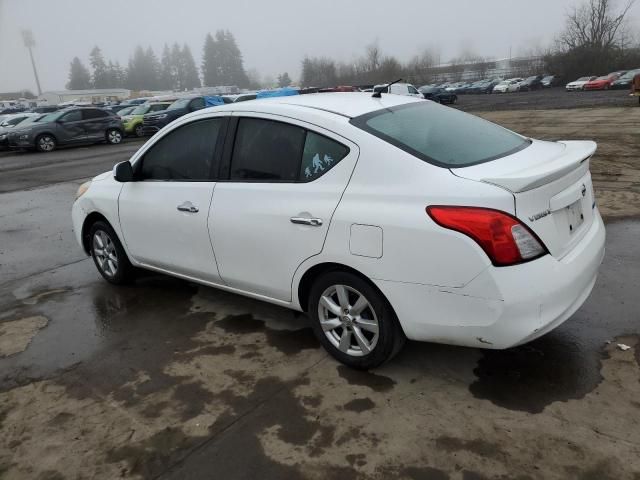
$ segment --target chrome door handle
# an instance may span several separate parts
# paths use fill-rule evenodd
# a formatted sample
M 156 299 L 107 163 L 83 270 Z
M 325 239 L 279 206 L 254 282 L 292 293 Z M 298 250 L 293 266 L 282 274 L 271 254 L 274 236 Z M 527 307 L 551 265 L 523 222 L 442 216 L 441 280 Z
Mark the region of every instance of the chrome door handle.
M 182 204 L 177 206 L 177 210 L 179 211 L 192 213 L 196 213 L 200 210 L 194 205 L 188 201 L 187 201 Z
M 322 219 L 318 218 L 295 217 L 294 218 L 293 216 L 290 220 L 290 221 L 295 224 L 299 224 L 320 227 L 323 223 Z

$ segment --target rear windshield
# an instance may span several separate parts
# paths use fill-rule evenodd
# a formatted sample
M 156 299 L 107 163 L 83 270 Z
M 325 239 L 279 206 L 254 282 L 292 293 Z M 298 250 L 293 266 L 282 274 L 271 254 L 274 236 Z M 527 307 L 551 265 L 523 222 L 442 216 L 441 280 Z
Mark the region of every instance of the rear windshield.
M 527 147 L 531 142 L 523 137 L 478 117 L 447 107 L 443 107 L 427 101 L 402 105 L 373 112 L 351 119 L 352 124 L 427 162 L 447 168 L 456 168 L 469 166 L 486 162 L 509 155 Z

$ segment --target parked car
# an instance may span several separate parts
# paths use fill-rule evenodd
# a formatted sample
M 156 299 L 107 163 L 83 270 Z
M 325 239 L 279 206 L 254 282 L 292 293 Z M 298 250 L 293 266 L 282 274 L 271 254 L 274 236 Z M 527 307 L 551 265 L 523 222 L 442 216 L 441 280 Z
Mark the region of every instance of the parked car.
M 140 104 L 121 103 L 121 104 L 108 107 L 111 111 L 120 115 L 123 115 L 119 113 L 123 110 L 134 108 Z
M 23 128 L 14 129 L 9 135 L 8 139 L 10 148 L 33 148 L 41 152 L 50 152 L 60 145 L 66 145 L 86 143 L 105 142 L 111 144 L 120 144 L 124 133 L 121 119 L 110 110 L 87 107 L 73 107 L 45 115 L 42 119 Z
M 612 73 L 605 76 L 601 76 L 594 79 L 590 81 L 585 84 L 583 89 L 586 91 L 599 90 L 610 90 L 612 83 L 621 76 L 617 73 Z
M 493 93 L 493 88 L 501 82 L 497 80 L 482 80 L 475 83 L 472 87 L 468 89 L 467 93 L 474 94 L 489 94 Z
M 511 79 L 507 79 L 497 84 L 493 89 L 493 93 L 509 93 L 518 92 L 520 84 L 523 80 L 522 78 L 513 78 Z
M 56 111 L 60 109 L 61 108 L 56 105 L 49 105 L 45 106 L 41 106 L 30 108 L 28 111 L 32 113 L 42 114 L 51 113 Z
M 142 97 L 138 98 L 125 100 L 115 107 L 122 106 L 128 106 L 144 104 L 151 99 L 148 97 Z
M 543 77 L 541 82 L 543 88 L 550 88 L 558 86 L 560 83 L 560 77 L 556 75 L 548 75 Z
M 622 75 L 611 84 L 611 89 L 623 89 L 627 90 L 630 89 L 633 79 L 636 75 L 640 74 L 640 69 L 634 69 L 636 70 L 631 70 Z
M 25 121 L 33 117 L 38 117 L 41 115 L 34 113 L 19 113 L 17 114 L 6 115 L 0 122 L 0 149 L 4 149 L 8 148 L 8 136 L 11 131 L 15 128 L 20 125 Z
M 598 77 L 594 76 L 584 76 L 586 77 L 581 77 L 575 81 L 568 83 L 565 88 L 567 92 L 576 91 L 580 91 L 584 90 L 584 86 L 590 81 L 594 80 Z
M 253 93 L 248 93 L 228 95 L 222 96 L 226 103 L 226 99 L 228 99 L 229 103 L 240 102 L 251 100 L 255 100 L 257 95 L 257 92 L 251 92 Z
M 594 285 L 604 252 L 605 228 L 596 205 L 588 165 L 597 145 L 589 141 L 550 142 L 533 140 L 463 112 L 406 96 L 383 94 L 379 99 L 364 93 L 331 93 L 242 102 L 187 114 L 143 145 L 133 157 L 81 186 L 71 212 L 77 240 L 106 281 L 116 285 L 131 281 L 138 266 L 308 313 L 317 339 L 336 359 L 354 368 L 371 369 L 393 356 L 407 339 L 500 349 L 528 342 L 563 324 L 585 301 Z
M 378 85 L 374 86 L 374 92 L 389 93 L 399 95 L 421 98 L 423 98 L 419 91 L 412 85 L 407 83 L 396 83 L 388 87 L 386 83 L 385 85 Z
M 148 102 L 135 107 L 129 112 L 121 116 L 126 136 L 127 135 L 134 135 L 138 137 L 144 136 L 143 118 L 144 119 L 144 114 L 160 112 L 165 110 L 174 102 L 154 102 L 152 103 Z
M 130 114 L 131 112 L 140 106 L 140 105 L 136 106 L 131 106 L 121 109 L 119 109 L 116 113 L 118 116 L 122 118 L 123 117 Z
M 457 101 L 457 96 L 456 94 L 439 87 L 425 87 L 420 88 L 419 90 L 423 95 L 425 99 L 434 101 L 440 103 L 455 104 Z
M 207 107 L 207 99 L 216 99 L 219 105 L 226 103 L 222 97 L 189 96 L 176 100 L 166 109 L 160 112 L 152 112 L 143 116 L 143 127 L 142 129 L 143 135 L 152 135 L 168 124 L 184 115 L 201 109 Z
M 541 74 L 536 76 L 531 76 L 527 78 L 520 83 L 518 87 L 518 91 L 528 91 L 539 90 L 543 88 L 542 82 L 542 78 Z

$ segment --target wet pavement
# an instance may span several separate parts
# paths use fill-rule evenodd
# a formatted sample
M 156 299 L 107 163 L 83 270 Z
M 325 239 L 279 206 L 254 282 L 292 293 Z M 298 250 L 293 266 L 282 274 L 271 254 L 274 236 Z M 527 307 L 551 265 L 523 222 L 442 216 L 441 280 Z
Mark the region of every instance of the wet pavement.
M 373 372 L 355 372 L 330 359 L 319 346 L 304 315 L 224 292 L 159 275 L 147 274 L 128 287 L 115 287 L 104 282 L 73 240 L 69 210 L 78 181 L 58 184 L 55 177 L 37 180 L 56 184 L 0 196 L 0 479 L 144 478 L 283 479 L 455 479 L 532 478 L 640 479 L 640 244 L 640 221 L 628 219 L 608 221 L 607 254 L 594 292 L 581 309 L 561 327 L 533 343 L 503 352 L 410 342 L 394 360 Z M 618 342 L 632 347 L 622 352 Z

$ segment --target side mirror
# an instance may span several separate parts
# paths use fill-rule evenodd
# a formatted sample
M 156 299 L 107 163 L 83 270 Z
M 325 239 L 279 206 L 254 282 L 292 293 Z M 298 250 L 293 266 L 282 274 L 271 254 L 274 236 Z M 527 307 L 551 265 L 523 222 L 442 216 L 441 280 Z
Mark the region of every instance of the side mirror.
M 129 161 L 125 161 L 115 165 L 113 172 L 114 173 L 114 177 L 116 181 L 124 183 L 132 181 L 134 176 L 133 171 L 132 165 Z

